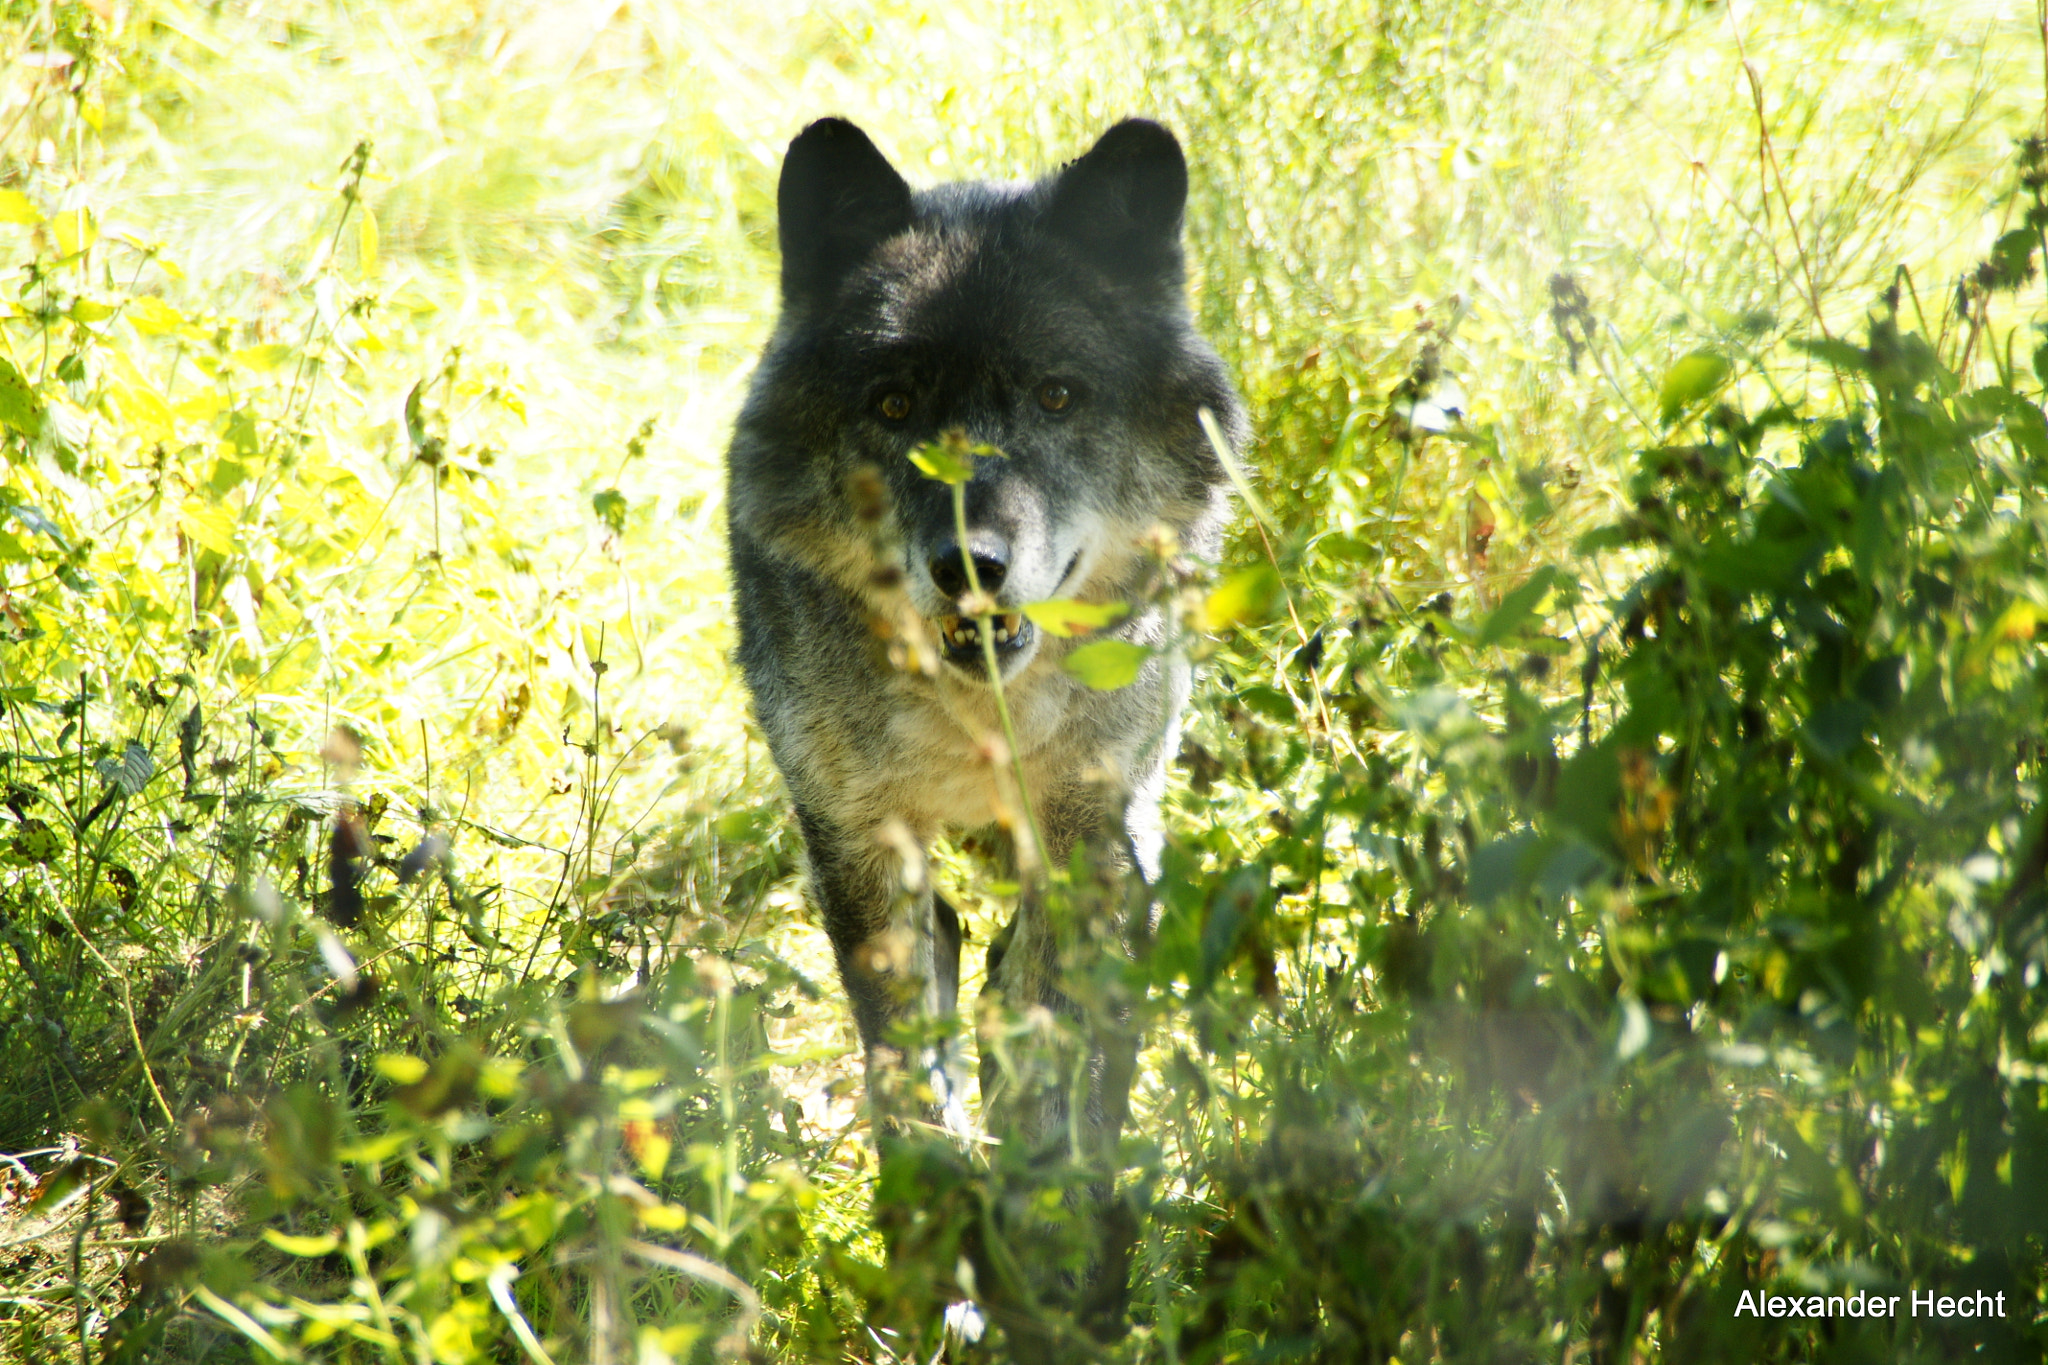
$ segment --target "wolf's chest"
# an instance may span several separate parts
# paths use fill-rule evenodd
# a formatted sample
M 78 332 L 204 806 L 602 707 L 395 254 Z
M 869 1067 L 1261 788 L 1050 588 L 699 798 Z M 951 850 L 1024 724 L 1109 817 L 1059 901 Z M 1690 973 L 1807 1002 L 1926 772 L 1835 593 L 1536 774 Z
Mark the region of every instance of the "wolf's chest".
M 1013 770 L 1001 722 L 986 686 L 948 681 L 899 695 L 876 721 L 882 733 L 884 761 L 857 779 L 869 799 L 926 828 L 979 826 L 997 820 L 1015 800 Z M 1069 782 L 1090 760 L 1076 740 L 1088 728 L 1077 711 L 1077 693 L 1058 673 L 1034 668 L 1014 679 L 1006 691 L 1012 729 L 1032 785 Z

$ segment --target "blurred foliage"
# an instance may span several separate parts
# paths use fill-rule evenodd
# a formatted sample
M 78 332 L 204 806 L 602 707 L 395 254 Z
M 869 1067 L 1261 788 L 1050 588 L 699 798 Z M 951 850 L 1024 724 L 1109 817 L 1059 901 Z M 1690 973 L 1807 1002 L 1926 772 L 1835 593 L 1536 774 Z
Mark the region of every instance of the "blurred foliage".
M 948 1303 L 1031 1299 L 1013 1243 L 1061 1246 L 1092 1182 L 1136 1231 L 1131 1333 L 1099 1354 L 1130 1360 L 2038 1360 L 2048 1302 L 2042 624 L 2048 617 L 2042 165 L 2038 35 L 1996 8 L 1516 4 L 902 10 L 547 5 L 196 7 L 169 0 L 0 0 L 0 1360 L 933 1360 Z M 1167 118 L 1191 149 L 1194 298 L 1255 403 L 1257 498 L 1219 584 L 1184 588 L 1207 677 L 1187 732 L 1152 943 L 1073 965 L 1076 994 L 1137 1004 L 1148 1042 L 1123 1148 L 1050 1170 L 934 1144 L 867 1145 L 823 935 L 806 920 L 781 802 L 727 666 L 716 459 L 744 367 L 772 312 L 774 166 L 788 133 L 828 109 L 859 117 L 919 179 L 1043 167 L 1132 109 Z M 1756 1318 L 1740 1297 L 1909 1293 L 2003 1293 L 2004 1318 Z M 1004 900 L 963 852 L 943 868 L 983 942 Z M 1035 1330 L 1013 1311 L 969 1358 Z M 999 1052 L 1043 1021 L 986 1026 Z

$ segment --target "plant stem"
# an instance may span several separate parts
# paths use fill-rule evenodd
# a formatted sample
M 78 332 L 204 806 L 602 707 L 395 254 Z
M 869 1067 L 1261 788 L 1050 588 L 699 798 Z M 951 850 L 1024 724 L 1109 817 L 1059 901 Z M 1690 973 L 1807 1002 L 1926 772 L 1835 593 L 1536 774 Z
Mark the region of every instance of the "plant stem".
M 998 718 L 1009 753 L 1030 843 L 1029 856 L 1018 857 L 1019 873 L 1041 865 L 1044 854 L 1044 845 L 1025 775 L 1021 752 L 1008 706 L 995 651 L 991 613 L 983 611 L 976 618 L 984 660 Z M 978 602 L 984 597 L 968 542 L 964 481 L 950 484 L 955 523 L 963 565 L 971 593 Z

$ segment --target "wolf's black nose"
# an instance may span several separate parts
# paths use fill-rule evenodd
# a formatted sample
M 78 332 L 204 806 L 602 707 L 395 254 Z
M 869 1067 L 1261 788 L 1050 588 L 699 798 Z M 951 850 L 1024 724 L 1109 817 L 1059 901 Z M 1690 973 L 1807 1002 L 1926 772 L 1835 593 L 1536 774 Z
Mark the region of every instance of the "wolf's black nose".
M 936 547 L 929 562 L 929 568 L 934 585 L 944 597 L 956 599 L 968 591 L 970 587 L 959 543 L 949 538 Z M 1000 590 L 1005 577 L 1009 556 L 1007 544 L 997 537 L 978 535 L 971 538 L 971 552 L 975 575 L 982 590 L 992 594 Z

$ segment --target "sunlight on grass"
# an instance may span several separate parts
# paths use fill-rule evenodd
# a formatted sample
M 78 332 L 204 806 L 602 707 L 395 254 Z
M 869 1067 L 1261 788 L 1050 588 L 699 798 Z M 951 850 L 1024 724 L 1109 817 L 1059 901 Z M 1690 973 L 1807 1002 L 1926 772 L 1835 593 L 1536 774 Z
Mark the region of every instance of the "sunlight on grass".
M 1231 632 L 1210 664 L 1188 766 L 1293 724 L 1306 633 L 1380 617 L 1482 621 L 1534 571 L 1628 512 L 1637 452 L 1683 424 L 1666 413 L 1674 364 L 1708 351 L 1749 412 L 1845 396 L 1844 378 L 1793 343 L 1854 336 L 1902 266 L 1903 316 L 1944 347 L 1966 330 L 1953 300 L 2007 223 L 2014 139 L 2041 131 L 2042 39 L 2033 14 L 1989 0 L 1873 6 L 1514 1 L 1483 5 L 0 4 L 0 680 L 19 761 L 6 777 L 120 789 L 122 744 L 152 753 L 154 781 L 215 785 L 217 828 L 176 807 L 135 819 L 146 854 L 86 818 L 61 860 L 29 801 L 10 799 L 1 891 L 48 943 L 8 944 L 26 975 L 0 987 L 0 1152 L 67 1153 L 202 1099 L 251 1088 L 241 1108 L 207 1098 L 223 1129 L 318 1132 L 318 1079 L 359 1099 L 378 1055 L 423 1053 L 456 1034 L 509 1054 L 606 1042 L 598 1022 L 623 982 L 650 981 L 683 949 L 711 964 L 663 1008 L 691 1064 L 748 1004 L 745 1062 L 659 1115 L 630 1067 L 573 1082 L 629 1089 L 648 1115 L 619 1122 L 707 1125 L 740 1092 L 796 1154 L 785 1169 L 730 1171 L 706 1138 L 690 1153 L 730 1245 L 781 1237 L 774 1358 L 800 1360 L 855 1292 L 880 1295 L 872 1156 L 828 946 L 802 901 L 797 841 L 729 659 L 722 453 L 754 356 L 775 321 L 775 177 L 788 139 L 813 117 L 841 113 L 868 128 L 913 181 L 1041 175 L 1130 112 L 1181 134 L 1195 180 L 1188 214 L 1192 302 L 1255 413 L 1250 466 L 1302 605 L 1302 635 L 1271 624 Z M 151 1292 L 117 1286 L 115 1233 L 94 1244 L 89 1332 L 57 1203 L 0 1173 L 0 1260 L 43 1287 L 0 1306 L 0 1359 L 104 1340 L 112 1315 Z M 280 1244 L 305 1276 L 237 1332 L 186 1324 L 178 1360 L 274 1330 L 308 1357 L 346 1330 L 394 1360 L 401 1332 L 351 1287 L 344 1243 Z M 345 949 L 311 914 L 340 811 L 369 811 L 363 836 L 388 863 L 438 832 L 453 841 L 444 902 L 384 867 Z M 1345 829 L 1365 853 L 1277 894 L 1316 908 L 1275 963 L 1272 990 L 1308 996 L 1338 970 L 1339 918 L 1369 910 L 1347 877 L 1387 862 L 1369 829 Z M 1176 798 L 1184 834 L 1220 867 L 1269 836 L 1274 788 L 1241 772 Z M 234 1191 L 203 1207 L 241 1238 L 304 1197 L 271 1139 L 239 1139 Z M 1557 671 L 1529 670 L 1553 707 L 1578 699 L 1575 659 L 1593 641 L 1575 614 L 1619 595 L 1650 552 L 1582 561 L 1583 597 L 1563 597 Z M 547 1313 L 708 1324 L 731 1309 L 714 1283 L 674 1282 L 661 1306 L 597 1305 L 550 1280 Z M 498 1300 L 456 1293 L 419 1359 L 510 1359 Z M 1219 1034 L 1154 1036 L 1139 1096 L 1162 1133 Z M 535 1193 L 531 1258 L 653 1127 L 606 1129 L 555 1208 Z M 1243 1145 L 1206 1116 L 1175 1126 L 1174 1198 L 1206 1199 L 1202 1163 Z M 954 849 L 940 873 L 958 887 L 979 952 L 1007 916 L 986 871 Z M 238 962 L 296 953 L 303 998 L 265 1003 Z M 368 1010 L 362 1056 L 277 1020 Z M 430 1137 L 348 1161 L 452 1177 Z M 67 1034 L 48 994 L 91 978 L 108 987 Z M 639 1336 L 640 1361 L 710 1358 L 711 1342 Z M 387 985 L 376 1005 L 350 1000 L 331 950 Z M 1362 733 L 1423 734 L 1421 722 L 1362 710 Z M 183 752 L 180 720 L 202 698 L 208 748 Z M 1510 703 L 1484 678 L 1466 688 L 1489 725 Z M 1143 1328 L 1128 1359 L 1178 1358 Z M 1267 553 L 1248 525 L 1233 561 Z

